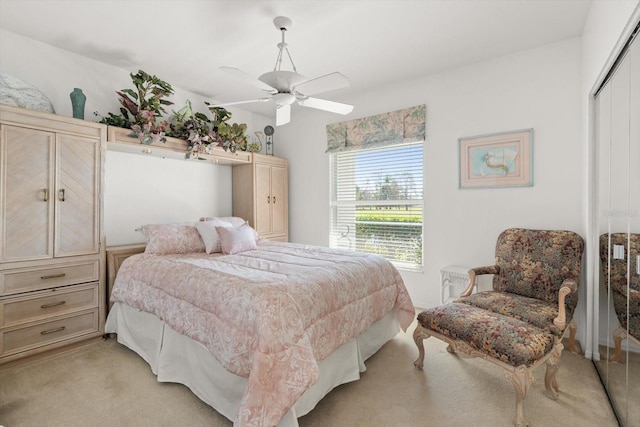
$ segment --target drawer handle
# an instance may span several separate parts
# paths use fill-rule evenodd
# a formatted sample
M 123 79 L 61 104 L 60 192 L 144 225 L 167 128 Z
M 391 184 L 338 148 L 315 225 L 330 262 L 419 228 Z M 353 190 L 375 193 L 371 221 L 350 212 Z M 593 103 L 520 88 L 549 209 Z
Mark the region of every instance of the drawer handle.
M 62 326 L 60 327 L 48 330 L 43 331 L 42 330 L 41 335 L 46 335 L 57 332 L 63 331 L 65 328 L 65 326 Z
M 45 280 L 47 279 L 58 278 L 66 276 L 66 273 L 58 273 L 60 274 L 56 274 L 41 276 L 41 279 Z
M 65 200 L 65 189 L 60 189 L 58 193 L 58 199 L 62 202 L 66 201 Z
M 61 301 L 54 303 L 47 304 L 41 305 L 41 308 L 44 309 L 59 306 L 63 305 L 67 302 L 63 300 L 64 301 Z

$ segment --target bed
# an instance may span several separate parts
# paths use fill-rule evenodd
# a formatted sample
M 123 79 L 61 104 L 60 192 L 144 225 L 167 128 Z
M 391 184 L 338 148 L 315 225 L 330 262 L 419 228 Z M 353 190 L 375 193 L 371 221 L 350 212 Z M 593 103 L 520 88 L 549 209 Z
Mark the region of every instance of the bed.
M 270 241 L 257 238 L 250 250 L 211 252 L 181 244 L 178 250 L 163 251 L 151 250 L 148 238 L 145 253 L 133 255 L 122 261 L 109 299 L 114 303 L 107 318 L 106 333 L 116 333 L 118 341 L 139 354 L 149 365 L 158 380 L 185 384 L 202 400 L 239 426 L 298 426 L 297 418 L 311 411 L 318 401 L 337 385 L 356 380 L 365 369 L 364 361 L 415 319 L 415 310 L 398 271 L 382 257 L 323 247 Z

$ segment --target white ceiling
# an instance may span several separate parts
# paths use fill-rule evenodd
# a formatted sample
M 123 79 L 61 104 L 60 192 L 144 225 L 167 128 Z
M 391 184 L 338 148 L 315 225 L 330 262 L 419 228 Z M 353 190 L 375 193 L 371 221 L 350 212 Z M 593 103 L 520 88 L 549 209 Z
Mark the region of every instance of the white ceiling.
M 0 0 L 0 28 L 62 48 L 132 72 L 140 69 L 155 75 L 177 87 L 197 93 L 213 101 L 226 102 L 257 98 L 264 94 L 217 69 L 224 65 L 238 68 L 256 77 L 274 68 L 280 34 L 273 24 L 273 18 L 282 15 L 293 19 L 293 25 L 286 35 L 290 53 L 299 72 L 310 79 L 338 70 L 350 79 L 351 87 L 315 96 L 340 102 L 346 94 L 369 90 L 376 87 L 440 72 L 445 70 L 581 35 L 591 0 L 345 0 L 341 1 L 199 0 Z M 246 104 L 247 109 L 270 116 L 276 111 L 272 103 Z

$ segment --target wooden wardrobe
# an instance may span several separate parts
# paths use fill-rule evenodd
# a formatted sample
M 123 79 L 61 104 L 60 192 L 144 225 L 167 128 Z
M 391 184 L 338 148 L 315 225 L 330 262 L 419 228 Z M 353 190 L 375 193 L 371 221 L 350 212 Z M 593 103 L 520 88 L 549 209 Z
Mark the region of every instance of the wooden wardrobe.
M 102 195 L 103 176 L 102 169 L 106 137 L 106 125 L 3 105 L 0 109 L 0 364 L 102 335 L 105 317 L 104 251 Z

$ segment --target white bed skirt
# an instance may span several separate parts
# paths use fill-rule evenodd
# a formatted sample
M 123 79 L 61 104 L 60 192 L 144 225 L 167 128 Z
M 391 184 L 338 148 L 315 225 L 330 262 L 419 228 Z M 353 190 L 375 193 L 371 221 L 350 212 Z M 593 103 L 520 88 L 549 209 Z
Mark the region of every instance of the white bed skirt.
M 203 345 L 175 331 L 154 315 L 143 312 L 121 303 L 115 303 L 109 313 L 105 327 L 105 333 L 116 333 L 118 341 L 140 355 L 150 366 L 152 371 L 160 382 L 172 382 L 184 384 L 197 396 L 231 421 L 235 419 L 248 379 L 228 372 Z M 364 361 L 376 352 L 401 330 L 394 312 L 389 312 L 385 317 L 370 326 L 364 333 L 341 346 L 319 364 L 320 372 L 320 380 L 304 393 L 279 423 L 278 427 L 298 427 L 297 419 L 311 411 L 322 398 L 336 386 L 359 379 L 360 373 L 366 370 Z

